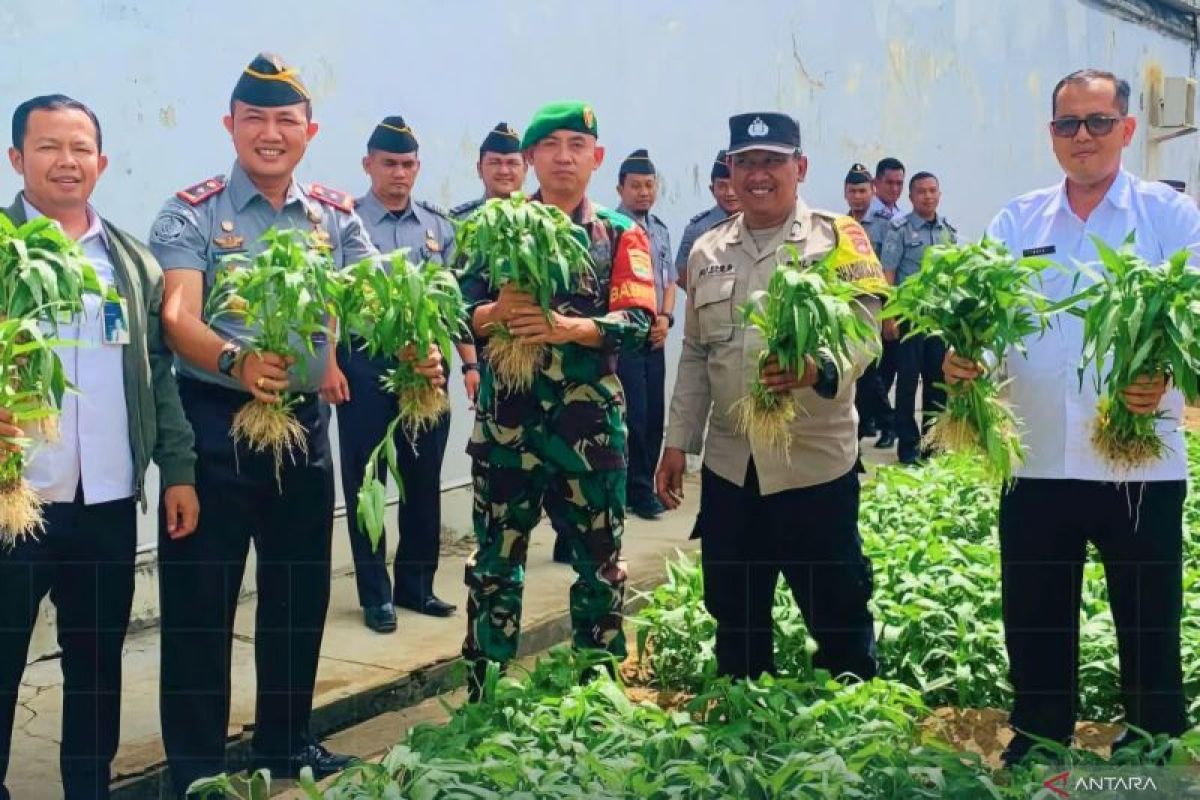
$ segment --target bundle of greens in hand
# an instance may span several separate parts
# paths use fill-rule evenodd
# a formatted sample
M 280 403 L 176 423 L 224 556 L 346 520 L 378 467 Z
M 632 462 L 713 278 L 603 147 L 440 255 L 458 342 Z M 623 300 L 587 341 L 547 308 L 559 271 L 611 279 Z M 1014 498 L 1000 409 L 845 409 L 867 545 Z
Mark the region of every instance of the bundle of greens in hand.
M 11 545 L 20 537 L 34 534 L 42 528 L 41 500 L 24 479 L 25 453 L 35 437 L 51 440 L 57 439 L 57 416 L 68 385 L 63 365 L 54 348 L 75 344 L 57 338 L 58 324 L 84 312 L 84 293 L 100 294 L 100 286 L 95 272 L 76 242 L 66 235 L 57 223 L 43 216 L 19 226 L 0 213 L 0 375 L 0 407 L 7 409 L 30 437 L 11 443 L 14 448 L 0 450 L 0 545 Z
M 437 351 L 448 362 L 453 341 L 467 335 L 465 308 L 459 287 L 451 272 L 437 262 L 412 263 L 403 250 L 389 255 L 390 270 L 382 270 L 374 259 L 364 260 L 345 273 L 339 291 L 338 313 L 344 332 L 358 337 L 371 357 L 396 355 L 399 360 L 380 377 L 384 391 L 397 396 L 399 408 L 382 441 L 372 450 L 358 496 L 358 521 L 376 547 L 382 532 L 386 500 L 385 487 L 378 477 L 380 456 L 403 494 L 394 435 L 399 425 L 412 437 L 434 424 L 450 409 L 447 391 L 434 385 L 414 368 L 416 362 Z
M 1173 254 L 1165 264 L 1156 267 L 1134 254 L 1131 237 L 1118 252 L 1093 236 L 1104 270 L 1103 274 L 1084 266 L 1080 269 L 1095 281 L 1068 311 L 1083 320 L 1084 348 L 1079 372 L 1081 383 L 1089 366 L 1094 367 L 1097 392 L 1101 393 L 1091 438 L 1095 450 L 1116 469 L 1129 470 L 1153 463 L 1164 455 L 1166 446 L 1157 430 L 1164 411 L 1136 414 L 1128 408 L 1122 394 L 1140 381 L 1161 376 L 1178 387 L 1188 402 L 1196 402 L 1200 395 L 1200 272 L 1188 265 L 1189 253 L 1185 250 Z
M 572 291 L 581 277 L 592 265 L 586 233 L 557 207 L 529 200 L 517 191 L 509 197 L 490 199 L 459 228 L 456 239 L 456 250 L 469 266 L 483 262 L 492 289 L 510 286 L 531 296 L 550 319 L 552 300 L 556 295 Z M 524 342 L 498 324 L 489 334 L 486 355 L 498 388 L 508 391 L 527 391 L 546 356 L 546 344 Z
M 976 362 L 985 369 L 978 379 L 947 386 L 946 408 L 939 412 L 927 436 L 927 445 L 938 451 L 968 451 L 982 454 L 992 474 L 1007 482 L 1024 456 L 1016 417 L 1001 396 L 1003 385 L 998 375 L 1009 349 L 1024 353 L 1026 339 L 1047 329 L 1049 314 L 1048 304 L 1037 290 L 1042 272 L 1054 264 L 1050 260 L 1031 258 L 1015 259 L 1002 243 L 985 237 L 980 243 L 937 244 L 927 248 L 920 270 L 898 285 L 882 316 L 898 319 L 907 325 L 909 335 L 937 336 L 961 358 Z
M 808 359 L 829 358 L 842 364 L 852 361 L 856 347 L 867 345 L 877 339 L 877 329 L 857 313 L 862 288 L 840 278 L 831 265 L 835 250 L 810 268 L 802 266 L 799 251 L 788 245 L 786 255 L 771 276 L 766 290 L 752 293 L 741 310 L 744 324 L 760 331 L 767 346 L 760 355 L 760 372 L 749 392 L 731 408 L 737 430 L 758 444 L 787 454 L 791 445 L 791 426 L 797 415 L 797 402 L 791 392 L 772 392 L 763 381 L 761 368 L 773 359 L 782 371 L 803 376 Z
M 241 254 L 225 258 L 208 299 L 209 319 L 235 314 L 254 332 L 244 344 L 242 359 L 259 354 L 275 354 L 292 365 L 303 352 L 316 354 L 317 340 L 328 332 L 334 308 L 336 274 L 328 248 L 310 233 L 297 230 L 276 230 L 270 229 L 261 236 L 267 247 L 253 259 Z M 306 431 L 291 411 L 297 399 L 284 392 L 276 403 L 255 398 L 247 402 L 235 415 L 231 432 L 235 442 L 244 442 L 255 452 L 270 452 L 278 474 L 285 454 L 294 459 L 296 449 L 307 455 Z

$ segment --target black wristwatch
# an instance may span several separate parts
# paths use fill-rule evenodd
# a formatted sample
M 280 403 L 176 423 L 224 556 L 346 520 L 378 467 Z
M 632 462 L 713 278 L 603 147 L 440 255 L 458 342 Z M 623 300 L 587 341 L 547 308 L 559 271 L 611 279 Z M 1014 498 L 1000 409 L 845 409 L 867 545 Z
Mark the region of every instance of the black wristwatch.
M 227 376 L 233 377 L 232 372 L 238 361 L 241 351 L 241 347 L 234 343 L 230 342 L 224 346 L 218 357 L 217 366 L 219 372 Z
M 478 363 L 463 363 L 461 366 L 461 371 L 464 376 L 468 373 L 472 371 L 479 372 L 479 367 Z
M 675 322 L 675 319 L 672 313 L 663 311 L 665 312 L 660 312 L 658 316 L 665 316 L 668 320 L 668 327 L 672 328 Z

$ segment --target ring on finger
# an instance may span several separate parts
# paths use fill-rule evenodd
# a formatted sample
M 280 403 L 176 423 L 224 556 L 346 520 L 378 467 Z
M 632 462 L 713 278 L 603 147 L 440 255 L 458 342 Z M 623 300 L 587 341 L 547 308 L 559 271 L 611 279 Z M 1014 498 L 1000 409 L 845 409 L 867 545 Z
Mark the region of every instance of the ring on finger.
M 258 390 L 263 390 L 264 386 L 264 378 L 261 376 L 257 378 L 255 385 Z

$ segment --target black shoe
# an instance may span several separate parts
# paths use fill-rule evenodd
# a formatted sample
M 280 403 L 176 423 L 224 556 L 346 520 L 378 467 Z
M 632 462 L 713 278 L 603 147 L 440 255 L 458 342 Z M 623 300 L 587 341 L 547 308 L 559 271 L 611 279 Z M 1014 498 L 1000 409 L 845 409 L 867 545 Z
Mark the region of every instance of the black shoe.
M 423 600 L 418 602 L 398 601 L 396 604 L 407 609 L 412 610 L 425 615 L 437 617 L 449 617 L 456 611 L 457 606 L 446 602 L 431 594 Z
M 314 779 L 320 780 L 340 772 L 358 760 L 354 757 L 333 753 L 317 742 L 305 746 L 294 754 L 284 758 L 259 758 L 255 760 L 255 768 L 268 768 L 273 778 L 297 778 L 305 766 L 311 768 Z
M 895 434 L 889 431 L 883 431 L 880 435 L 874 446 L 875 448 L 882 449 L 889 449 L 895 445 L 896 441 Z
M 665 507 L 657 497 L 651 496 L 648 500 L 635 504 L 631 504 L 629 508 L 636 516 L 646 520 L 658 520 L 666 510 Z
M 1054 752 L 1053 745 L 1040 742 L 1020 732 L 1015 732 L 1012 739 L 1001 755 L 1001 762 L 1005 768 L 1027 763 L 1056 764 L 1063 762 L 1061 757 Z M 1072 745 L 1069 737 L 1060 742 L 1061 747 L 1068 748 Z
M 377 633 L 391 633 L 397 629 L 397 620 L 393 604 L 385 604 L 381 606 L 367 607 L 363 608 L 364 625 Z

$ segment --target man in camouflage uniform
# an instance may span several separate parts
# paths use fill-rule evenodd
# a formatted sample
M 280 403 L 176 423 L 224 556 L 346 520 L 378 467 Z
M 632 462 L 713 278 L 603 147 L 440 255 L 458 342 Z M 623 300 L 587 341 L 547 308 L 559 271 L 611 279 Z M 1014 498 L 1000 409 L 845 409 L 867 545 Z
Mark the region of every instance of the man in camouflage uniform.
M 626 575 L 619 551 L 625 510 L 626 436 L 622 387 L 616 375 L 617 354 L 644 349 L 656 303 L 647 233 L 626 217 L 591 203 L 586 196 L 588 181 L 603 159 L 593 111 L 581 102 L 547 104 L 536 114 L 520 144 L 540 183 L 534 199 L 564 209 L 587 238 L 594 269 L 573 292 L 555 297 L 550 321 L 530 296 L 505 287 L 497 294 L 489 288 L 487 275 L 478 263 L 468 266 L 461 282 L 476 337 L 485 341 L 493 325 L 502 323 L 517 337 L 550 346 L 530 391 L 497 392 L 492 371 L 485 362 L 475 425 L 467 451 L 473 457 L 474 527 L 479 546 L 466 566 L 468 632 L 462 653 L 472 663 L 471 696 L 477 700 L 488 660 L 505 664 L 517 654 L 526 556 L 530 534 L 544 507 L 557 519 L 571 523 L 572 565 L 578 576 L 569 593 L 575 647 L 604 650 L 619 658 L 625 655 L 622 615 Z

